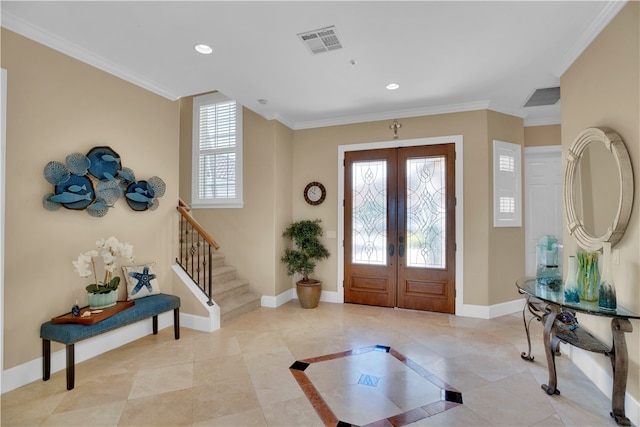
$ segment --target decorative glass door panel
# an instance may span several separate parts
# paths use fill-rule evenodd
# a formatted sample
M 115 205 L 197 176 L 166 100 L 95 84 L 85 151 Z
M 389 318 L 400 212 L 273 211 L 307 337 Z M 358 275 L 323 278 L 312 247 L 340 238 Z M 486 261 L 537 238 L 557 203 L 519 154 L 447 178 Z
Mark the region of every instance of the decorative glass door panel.
M 352 262 L 356 264 L 386 265 L 387 229 L 387 162 L 380 160 L 353 163 L 352 205 L 353 209 L 352 246 Z
M 446 268 L 446 191 L 445 158 L 441 157 L 423 158 L 411 158 L 406 160 L 407 198 L 407 207 L 406 211 L 407 221 L 407 267 Z
M 345 302 L 446 312 L 453 313 L 455 306 L 455 172 L 455 159 L 454 144 L 437 145 L 352 152 L 345 153 L 345 279 L 344 284 Z

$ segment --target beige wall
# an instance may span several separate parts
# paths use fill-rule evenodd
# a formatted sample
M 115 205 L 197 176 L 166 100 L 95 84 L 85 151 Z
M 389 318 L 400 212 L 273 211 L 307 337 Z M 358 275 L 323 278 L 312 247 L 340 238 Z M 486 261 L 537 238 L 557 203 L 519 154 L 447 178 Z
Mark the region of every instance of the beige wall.
M 159 282 L 163 291 L 171 292 L 173 284 L 170 268 L 175 257 L 177 220 L 175 208 L 178 192 L 178 102 L 172 102 L 2 28 L 1 66 L 7 69 L 7 78 L 6 199 L 4 334 L 4 370 L 41 357 L 40 324 L 69 311 L 76 298 L 86 306 L 85 280 L 78 277 L 71 263 L 81 253 L 93 248 L 97 239 L 112 235 L 133 245 L 137 263 L 157 261 Z M 84 211 L 72 211 L 63 208 L 55 212 L 46 211 L 42 205 L 42 197 L 52 191 L 52 186 L 43 177 L 43 167 L 51 160 L 63 161 L 68 154 L 75 152 L 85 153 L 99 145 L 111 146 L 121 157 L 123 165 L 132 169 L 140 180 L 156 175 L 165 181 L 167 189 L 156 211 L 134 212 L 121 199 L 104 218 L 93 218 Z M 126 299 L 126 285 L 119 288 L 120 299 Z M 54 351 L 63 347 L 54 344 Z
M 489 202 L 490 211 L 488 227 L 489 231 L 488 251 L 490 255 L 488 259 L 489 268 L 488 277 L 488 305 L 511 301 L 520 298 L 514 283 L 516 279 L 523 276 L 525 271 L 525 239 L 524 218 L 521 227 L 493 227 L 493 203 Z M 489 111 L 488 116 L 488 139 L 490 143 L 488 149 L 488 155 L 492 166 L 493 152 L 493 140 L 498 140 L 523 145 L 524 141 L 523 119 L 516 117 Z M 492 200 L 493 178 L 493 171 L 490 165 L 489 178 L 489 199 Z M 521 152 L 521 171 L 525 169 L 522 166 L 524 159 L 524 148 Z M 523 205 L 522 213 L 526 212 Z M 520 194 L 524 194 L 522 188 Z M 466 276 L 470 281 L 470 276 Z
M 237 268 L 237 276 L 249 280 L 252 289 L 266 296 L 274 296 L 291 288 L 290 280 L 280 262 L 280 257 L 286 243 L 281 236 L 282 231 L 291 218 L 292 131 L 277 121 L 268 121 L 245 108 L 243 112 L 243 185 L 244 207 L 240 209 L 193 209 L 193 215 L 212 236 L 220 246 L 220 252 L 224 254 L 226 263 Z M 190 204 L 191 160 L 191 112 L 192 98 L 186 98 L 181 101 L 182 114 L 180 160 L 181 167 L 189 167 L 181 172 L 181 196 Z
M 477 111 L 400 119 L 401 127 L 398 139 L 410 139 L 451 135 L 464 135 L 464 278 L 464 303 L 485 306 L 518 298 L 513 281 L 524 274 L 524 251 L 500 251 L 503 258 L 499 260 L 491 254 L 490 236 L 495 236 L 495 245 L 524 248 L 522 232 L 494 232 L 492 228 L 491 197 L 491 162 L 492 138 L 501 138 L 522 144 L 522 120 L 484 110 Z M 337 160 L 338 146 L 372 142 L 390 141 L 393 135 L 389 127 L 391 120 L 294 131 L 293 207 L 294 219 L 321 219 L 324 231 L 336 231 L 338 226 L 337 209 L 338 164 Z M 318 265 L 315 276 L 324 282 L 324 290 L 337 291 L 336 281 L 338 262 L 336 256 L 339 242 L 334 239 L 322 238 L 332 256 Z M 304 202 L 302 195 L 305 185 L 312 181 L 322 182 L 327 187 L 327 200 L 319 206 L 311 206 Z M 509 270 L 513 277 L 490 278 L 490 266 L 497 263 L 511 266 Z
M 530 126 L 524 128 L 524 145 L 527 147 L 557 145 L 561 145 L 561 125 L 542 125 L 540 126 Z
M 291 219 L 321 219 L 324 231 L 337 231 L 338 149 L 340 145 L 387 141 L 393 138 L 388 121 L 384 121 L 292 131 L 277 121 L 267 121 L 244 108 L 244 190 L 245 204 L 243 209 L 194 209 L 194 215 L 219 243 L 228 263 L 238 268 L 238 275 L 249 280 L 252 288 L 266 296 L 276 296 L 290 289 L 297 278 L 288 278 L 280 261 L 286 242 L 280 235 Z M 467 278 L 464 290 L 464 303 L 485 306 L 518 299 L 513 281 L 524 274 L 524 251 L 506 250 L 524 246 L 523 228 L 494 230 L 492 226 L 491 177 L 492 140 L 496 138 L 523 144 L 522 119 L 484 110 L 468 112 L 401 119 L 400 140 L 451 135 L 463 135 L 465 164 L 464 175 L 464 274 Z M 191 97 L 181 101 L 181 174 L 181 196 L 189 202 L 190 174 L 191 138 Z M 322 240 L 331 253 L 330 258 L 319 263 L 314 276 L 324 282 L 323 290 L 337 291 L 338 241 L 324 236 Z M 303 188 L 311 181 L 323 182 L 327 190 L 326 202 L 318 206 L 310 206 L 303 199 Z
M 640 313 L 640 257 L 640 215 L 638 206 L 640 196 L 640 2 L 629 2 L 615 18 L 561 77 L 562 105 L 562 145 L 564 154 L 578 133 L 588 127 L 607 126 L 619 133 L 628 148 L 634 169 L 635 189 L 634 207 L 630 223 L 624 236 L 616 247 L 619 251 L 620 263 L 612 266 L 616 287 L 618 304 Z M 636 400 L 640 400 L 640 322 L 633 320 L 633 333 L 626 334 L 630 360 L 629 375 L 627 385 L 628 391 Z M 608 320 L 583 315 L 579 322 L 609 343 L 611 334 Z M 565 257 L 576 251 L 577 246 L 573 238 L 565 231 L 564 239 Z M 607 360 L 594 354 L 593 360 L 609 372 L 610 366 Z

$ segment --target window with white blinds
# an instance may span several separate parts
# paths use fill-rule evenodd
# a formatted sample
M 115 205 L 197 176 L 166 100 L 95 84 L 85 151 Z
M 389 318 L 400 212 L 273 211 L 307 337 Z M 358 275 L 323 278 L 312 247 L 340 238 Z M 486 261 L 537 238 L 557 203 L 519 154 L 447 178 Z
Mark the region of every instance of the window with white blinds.
M 242 207 L 242 121 L 241 106 L 234 101 L 219 93 L 215 93 L 194 97 L 193 102 L 193 157 L 192 206 L 197 207 Z
M 493 140 L 493 163 L 494 227 L 519 227 L 522 225 L 521 174 L 521 145 L 502 141 Z

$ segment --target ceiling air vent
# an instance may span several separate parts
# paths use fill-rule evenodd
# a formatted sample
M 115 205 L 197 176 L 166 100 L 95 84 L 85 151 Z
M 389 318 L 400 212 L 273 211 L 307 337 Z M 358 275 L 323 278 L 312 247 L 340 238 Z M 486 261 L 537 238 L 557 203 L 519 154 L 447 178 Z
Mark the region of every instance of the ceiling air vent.
M 560 98 L 560 87 L 552 87 L 550 88 L 537 89 L 531 96 L 524 105 L 524 107 L 547 106 L 556 104 Z
M 305 44 L 313 55 L 329 51 L 337 50 L 343 48 L 342 44 L 338 38 L 336 31 L 335 26 L 331 26 L 320 29 L 303 33 L 297 34 L 297 37 Z

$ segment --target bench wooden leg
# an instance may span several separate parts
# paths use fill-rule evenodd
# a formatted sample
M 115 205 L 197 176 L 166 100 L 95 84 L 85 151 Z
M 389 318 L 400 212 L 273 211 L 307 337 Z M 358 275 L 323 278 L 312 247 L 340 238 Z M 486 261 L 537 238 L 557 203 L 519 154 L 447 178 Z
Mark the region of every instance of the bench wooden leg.
M 75 357 L 74 344 L 67 344 L 66 347 L 66 370 L 67 390 L 71 390 L 74 388 L 75 370 Z
M 180 329 L 179 312 L 179 308 L 175 308 L 177 309 L 174 309 L 174 336 L 177 341 L 180 337 Z
M 43 348 L 42 346 L 43 352 L 43 380 L 46 381 L 50 379 L 51 362 L 51 345 L 50 340 L 44 339 L 42 341 Z
M 158 316 L 156 315 L 154 315 L 152 319 L 153 325 L 153 334 L 156 335 L 158 334 Z

